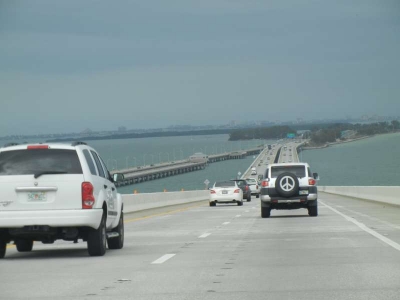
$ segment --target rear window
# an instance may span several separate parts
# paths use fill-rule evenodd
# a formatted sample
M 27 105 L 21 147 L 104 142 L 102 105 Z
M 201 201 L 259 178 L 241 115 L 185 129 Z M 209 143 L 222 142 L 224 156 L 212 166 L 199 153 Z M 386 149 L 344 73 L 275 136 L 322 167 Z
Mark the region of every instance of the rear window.
M 303 166 L 279 166 L 277 167 L 271 167 L 271 178 L 275 178 L 279 176 L 281 174 L 285 172 L 289 172 L 294 174 L 298 177 L 303 178 L 301 177 L 305 177 L 305 167 Z
M 17 150 L 0 152 L 0 176 L 11 175 L 24 175 L 37 174 L 41 172 L 61 172 L 64 174 L 82 174 L 82 168 L 77 154 L 75 150 L 55 149 L 36 149 L 34 150 Z
M 235 186 L 235 182 L 231 181 L 225 181 L 221 182 L 216 182 L 214 186 L 217 187 L 233 187 Z

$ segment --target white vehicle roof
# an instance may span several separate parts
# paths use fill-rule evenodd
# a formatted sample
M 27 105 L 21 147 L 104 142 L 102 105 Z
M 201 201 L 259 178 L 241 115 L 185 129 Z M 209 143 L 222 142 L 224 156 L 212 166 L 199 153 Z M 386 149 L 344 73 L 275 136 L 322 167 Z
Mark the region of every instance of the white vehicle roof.
M 75 145 L 74 142 L 70 142 L 72 143 L 33 143 L 21 144 L 10 146 L 6 145 L 0 148 L 0 152 L 6 151 L 21 150 L 26 150 L 28 146 L 49 146 L 49 149 L 63 149 L 72 150 L 77 148 L 75 147 L 82 146 L 91 147 L 85 144 L 81 143 Z
M 303 166 L 310 167 L 308 163 L 297 163 L 289 162 L 291 163 L 287 162 L 289 163 L 277 163 L 269 164 L 268 168 L 269 167 L 280 166 Z

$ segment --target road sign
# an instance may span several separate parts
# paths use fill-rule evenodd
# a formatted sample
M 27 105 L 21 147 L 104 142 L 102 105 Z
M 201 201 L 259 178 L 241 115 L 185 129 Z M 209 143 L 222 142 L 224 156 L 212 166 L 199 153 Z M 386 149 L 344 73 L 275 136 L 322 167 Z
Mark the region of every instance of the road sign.
M 295 138 L 296 134 L 294 133 L 288 133 L 287 136 L 287 138 Z
M 210 182 L 207 178 L 204 182 L 205 185 L 208 185 Z

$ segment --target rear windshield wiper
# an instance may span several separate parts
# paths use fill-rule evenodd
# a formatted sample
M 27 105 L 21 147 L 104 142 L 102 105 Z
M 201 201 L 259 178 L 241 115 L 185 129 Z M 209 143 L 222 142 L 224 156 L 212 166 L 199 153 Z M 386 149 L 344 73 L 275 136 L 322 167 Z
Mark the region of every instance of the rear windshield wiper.
M 68 172 L 64 171 L 43 171 L 39 172 L 35 174 L 34 173 L 34 177 L 35 179 L 41 176 L 41 175 L 50 174 L 65 174 Z

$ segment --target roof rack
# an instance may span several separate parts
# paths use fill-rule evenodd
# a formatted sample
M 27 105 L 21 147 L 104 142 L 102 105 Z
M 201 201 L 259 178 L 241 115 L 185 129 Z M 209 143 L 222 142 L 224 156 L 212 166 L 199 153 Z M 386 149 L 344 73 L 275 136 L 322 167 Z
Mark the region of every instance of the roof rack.
M 3 146 L 4 147 L 9 147 L 19 145 L 18 143 L 8 143 Z
M 87 143 L 80 141 L 75 141 L 73 142 L 72 142 L 71 146 L 83 145 L 87 145 Z

